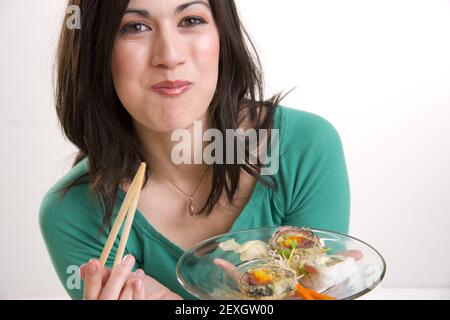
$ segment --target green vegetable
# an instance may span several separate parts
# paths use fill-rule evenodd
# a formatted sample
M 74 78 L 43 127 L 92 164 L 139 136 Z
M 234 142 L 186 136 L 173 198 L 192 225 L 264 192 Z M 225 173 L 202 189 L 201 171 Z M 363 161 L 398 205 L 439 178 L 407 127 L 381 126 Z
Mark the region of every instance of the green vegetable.
M 278 254 L 282 256 L 283 258 L 288 259 L 288 258 L 290 254 L 290 250 L 288 249 L 280 249 L 279 251 L 278 249 Z
M 302 267 L 299 268 L 299 273 L 300 273 L 304 276 L 309 278 L 310 277 L 310 273 L 307 271 Z

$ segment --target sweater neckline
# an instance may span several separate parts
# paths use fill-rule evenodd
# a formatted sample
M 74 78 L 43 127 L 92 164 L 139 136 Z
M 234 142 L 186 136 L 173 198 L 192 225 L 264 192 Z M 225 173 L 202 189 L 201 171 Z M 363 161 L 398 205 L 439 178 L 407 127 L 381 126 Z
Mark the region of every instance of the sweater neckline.
M 186 251 L 169 239 L 156 229 L 144 215 L 138 207 L 136 210 L 134 223 L 138 228 L 141 231 L 146 235 L 157 241 L 162 245 L 174 256 L 179 259 Z M 229 231 L 230 232 L 239 230 L 245 223 L 252 213 L 255 213 L 260 202 L 264 194 L 267 190 L 267 187 L 257 180 L 249 200 L 242 210 L 241 212 L 234 222 Z M 280 129 L 279 139 L 281 145 L 283 130 L 283 125 L 279 125 L 284 122 L 284 111 L 282 106 L 279 106 L 275 115 L 273 129 Z M 120 187 L 117 194 L 122 203 L 126 194 Z M 269 149 L 270 151 L 270 144 Z

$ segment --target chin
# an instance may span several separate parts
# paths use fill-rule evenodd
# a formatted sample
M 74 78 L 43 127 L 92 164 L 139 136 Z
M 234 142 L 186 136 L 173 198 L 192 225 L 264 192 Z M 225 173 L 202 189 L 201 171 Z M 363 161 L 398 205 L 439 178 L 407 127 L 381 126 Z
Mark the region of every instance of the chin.
M 202 120 L 208 111 L 209 104 L 205 102 L 192 99 L 191 95 L 183 95 L 175 98 L 153 97 L 145 102 L 145 105 L 155 107 L 147 108 L 143 115 L 141 112 L 141 119 L 145 118 L 146 122 L 140 122 L 146 127 L 152 131 L 162 133 L 168 133 L 178 129 L 188 129 L 194 126 L 195 121 Z
M 195 121 L 200 121 L 204 118 L 204 114 L 208 111 L 203 109 L 197 110 L 193 108 L 192 109 L 185 105 L 184 108 L 178 109 L 179 110 L 174 109 L 173 112 L 164 112 L 164 116 L 161 117 L 156 125 L 160 127 L 163 127 L 165 131 L 172 131 L 178 129 L 188 129 L 194 126 Z
M 161 133 L 170 133 L 178 129 L 187 129 L 193 126 L 196 119 L 190 117 L 188 118 L 183 118 L 179 117 L 176 119 L 159 119 L 162 121 L 159 121 L 153 125 L 154 131 Z

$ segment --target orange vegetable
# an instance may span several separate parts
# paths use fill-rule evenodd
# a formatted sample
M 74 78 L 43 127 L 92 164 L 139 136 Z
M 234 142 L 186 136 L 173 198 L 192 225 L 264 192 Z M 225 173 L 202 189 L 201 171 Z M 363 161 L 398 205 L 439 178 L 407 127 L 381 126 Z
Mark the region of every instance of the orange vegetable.
M 311 289 L 303 287 L 302 285 L 298 283 L 296 287 L 297 291 L 297 293 L 301 296 L 306 300 L 337 300 L 333 297 L 332 297 L 325 295 L 319 293 Z
M 273 279 L 273 275 L 269 273 L 268 273 L 264 270 L 256 270 L 253 275 L 258 283 L 262 284 L 266 284 L 272 282 Z
M 297 284 L 296 289 L 297 289 L 297 293 L 306 300 L 315 300 L 308 290 L 301 285 L 302 284 Z
M 312 297 L 318 300 L 336 300 L 336 298 L 329 296 L 321 294 L 311 289 L 305 288 L 310 293 Z
M 298 244 L 296 245 L 300 245 L 302 243 L 303 239 L 302 237 L 296 236 L 291 236 L 285 240 L 284 241 L 283 245 L 288 248 L 292 248 L 292 245 L 294 242 Z

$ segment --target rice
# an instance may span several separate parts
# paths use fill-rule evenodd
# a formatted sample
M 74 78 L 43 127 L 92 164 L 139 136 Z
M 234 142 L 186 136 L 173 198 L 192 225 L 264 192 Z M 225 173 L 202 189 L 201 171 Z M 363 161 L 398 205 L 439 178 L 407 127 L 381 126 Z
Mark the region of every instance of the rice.
M 306 275 L 300 280 L 303 284 L 317 291 L 322 291 L 346 281 L 358 272 L 357 266 L 353 257 L 347 257 L 336 255 L 323 255 L 308 259 L 304 262 L 302 268 Z

